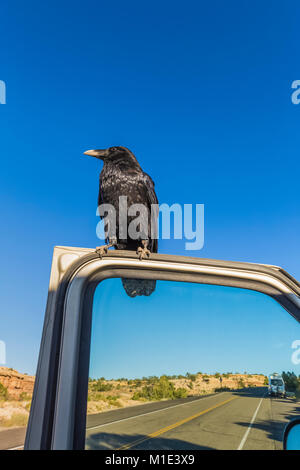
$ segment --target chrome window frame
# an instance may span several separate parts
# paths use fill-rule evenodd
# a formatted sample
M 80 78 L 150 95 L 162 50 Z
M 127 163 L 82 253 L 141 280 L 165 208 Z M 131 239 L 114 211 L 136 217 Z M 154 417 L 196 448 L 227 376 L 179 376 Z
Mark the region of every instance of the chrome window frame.
M 287 310 L 300 323 L 300 284 L 280 267 L 268 265 L 225 261 L 158 254 L 153 254 L 149 260 L 139 260 L 134 252 L 110 250 L 101 260 L 94 250 L 90 249 L 67 247 L 55 247 L 54 251 L 46 310 L 34 391 L 24 449 L 84 449 L 88 377 L 90 346 L 91 320 L 94 290 L 103 279 L 118 277 L 169 280 L 236 287 L 254 290 L 271 296 Z

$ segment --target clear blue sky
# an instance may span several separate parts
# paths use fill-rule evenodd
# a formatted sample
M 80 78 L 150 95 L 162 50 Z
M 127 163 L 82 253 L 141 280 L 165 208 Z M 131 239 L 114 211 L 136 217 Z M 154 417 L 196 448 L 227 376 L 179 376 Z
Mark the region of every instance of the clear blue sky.
M 152 375 L 197 373 L 234 372 L 262 373 L 268 375 L 273 372 L 292 371 L 299 375 L 299 366 L 292 363 L 292 355 L 295 350 L 291 346 L 294 340 L 299 338 L 299 323 L 286 312 L 275 300 L 261 293 L 228 287 L 193 284 L 165 281 L 158 281 L 155 292 L 149 297 L 130 298 L 122 288 L 120 279 L 104 280 L 97 288 L 94 297 L 90 371 L 91 378 L 139 378 Z
M 298 1 L 234 1 L 198 2 L 154 1 L 149 4 L 142 2 L 57 1 L 45 2 L 27 0 L 7 2 L 0 7 L 1 57 L 0 78 L 7 84 L 7 105 L 0 105 L 1 197 L 1 240 L 0 301 L 1 322 L 0 339 L 7 343 L 7 365 L 29 373 L 35 372 L 45 307 L 53 246 L 58 245 L 94 247 L 98 242 L 95 233 L 99 162 L 81 155 L 85 149 L 124 144 L 135 152 L 142 166 L 154 179 L 160 203 L 205 203 L 205 247 L 193 256 L 279 264 L 300 279 L 299 254 L 299 141 L 300 107 L 291 103 L 291 83 L 300 78 L 299 47 L 300 6 Z M 185 254 L 183 241 L 161 241 L 159 250 L 164 253 Z

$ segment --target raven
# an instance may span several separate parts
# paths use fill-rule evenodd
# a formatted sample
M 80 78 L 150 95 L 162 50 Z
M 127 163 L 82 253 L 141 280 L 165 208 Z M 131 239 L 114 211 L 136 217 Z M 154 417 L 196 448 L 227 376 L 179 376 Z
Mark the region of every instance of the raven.
M 108 233 L 105 246 L 97 247 L 96 250 L 100 256 L 107 252 L 108 247 L 113 247 L 117 249 L 125 249 L 137 252 L 139 258 L 149 257 L 151 252 L 155 254 L 158 250 L 157 234 L 158 200 L 155 192 L 154 183 L 150 176 L 143 171 L 136 158 L 128 148 L 121 146 L 106 149 L 88 150 L 85 154 L 102 160 L 104 164 L 100 176 L 99 187 L 98 206 L 105 204 L 109 204 L 113 206 L 115 210 L 116 220 L 110 220 L 110 214 L 106 213 L 105 219 L 108 222 Z M 139 237 L 130 238 L 130 231 L 128 227 L 135 217 L 127 211 L 134 204 L 142 204 L 146 210 L 139 214 L 140 227 L 137 227 L 137 233 L 140 229 Z M 139 282 L 139 289 L 136 290 L 132 283 L 124 285 L 124 281 L 134 281 L 133 280 L 122 280 L 126 291 L 132 296 L 139 295 L 149 295 L 149 281 L 144 281 L 146 289 L 141 288 L 143 283 Z M 120 197 L 127 196 L 127 203 L 125 208 L 122 204 Z M 110 226 L 115 226 L 115 233 L 109 231 Z M 125 228 L 120 221 L 125 221 Z M 156 238 L 150 236 L 156 234 Z M 104 214 L 99 216 L 103 218 Z

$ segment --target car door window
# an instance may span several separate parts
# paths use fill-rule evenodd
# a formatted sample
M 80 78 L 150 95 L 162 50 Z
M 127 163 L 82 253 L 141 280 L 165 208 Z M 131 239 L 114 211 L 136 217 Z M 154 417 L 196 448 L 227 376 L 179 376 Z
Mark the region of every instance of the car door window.
M 125 291 L 120 278 L 102 280 L 95 291 L 93 305 L 85 448 L 90 449 L 263 449 L 281 449 L 283 428 L 290 417 L 300 413 L 299 394 L 299 365 L 297 343 L 299 337 L 299 323 L 274 299 L 257 291 L 215 285 L 159 280 L 151 294 L 131 297 Z M 270 374 L 277 374 L 285 384 L 282 393 L 269 394 Z

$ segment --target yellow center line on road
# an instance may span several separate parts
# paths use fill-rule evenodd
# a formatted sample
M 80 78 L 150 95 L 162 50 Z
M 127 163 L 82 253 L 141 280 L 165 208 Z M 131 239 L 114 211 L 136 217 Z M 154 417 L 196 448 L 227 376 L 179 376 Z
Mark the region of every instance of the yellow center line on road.
M 127 444 L 124 445 L 119 448 L 115 449 L 116 450 L 126 450 L 131 448 L 141 443 L 151 439 L 160 435 L 164 433 L 190 421 L 215 409 L 230 402 L 239 397 L 233 397 L 231 398 L 226 400 L 213 406 L 202 411 L 198 413 L 188 417 L 173 424 L 166 427 L 160 429 L 152 433 L 147 435 L 144 437 Z

